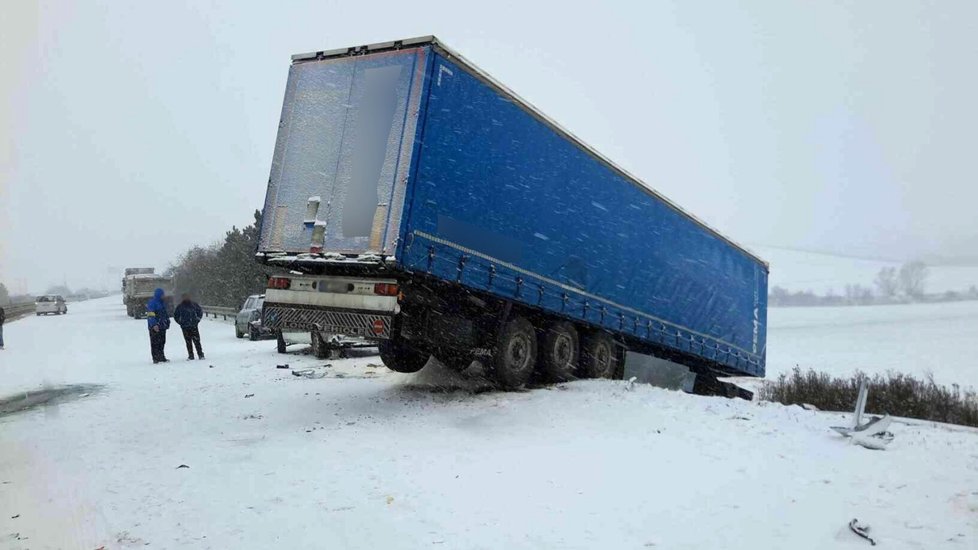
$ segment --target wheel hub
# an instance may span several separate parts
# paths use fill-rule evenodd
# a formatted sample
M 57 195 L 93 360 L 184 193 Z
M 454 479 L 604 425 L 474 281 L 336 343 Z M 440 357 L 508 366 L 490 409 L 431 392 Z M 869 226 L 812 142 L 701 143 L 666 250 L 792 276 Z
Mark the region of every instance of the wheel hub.
M 553 355 L 556 363 L 560 365 L 565 365 L 569 364 L 572 358 L 572 343 L 570 338 L 566 335 L 562 334 L 556 338 L 554 345 Z
M 507 354 L 511 364 L 516 370 L 522 370 L 526 368 L 530 361 L 530 356 L 529 351 L 531 347 L 530 343 L 524 335 L 519 335 L 511 340 L 507 350 Z

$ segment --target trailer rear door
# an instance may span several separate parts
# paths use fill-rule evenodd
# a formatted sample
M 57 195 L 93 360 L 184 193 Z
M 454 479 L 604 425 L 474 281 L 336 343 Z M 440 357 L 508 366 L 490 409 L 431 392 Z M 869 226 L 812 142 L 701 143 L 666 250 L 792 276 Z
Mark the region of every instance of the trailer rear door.
M 427 49 L 421 47 L 363 55 L 297 62 L 291 66 L 266 199 L 259 250 L 265 252 L 305 253 L 315 251 L 357 254 L 368 252 L 391 253 L 396 240 L 413 146 Z

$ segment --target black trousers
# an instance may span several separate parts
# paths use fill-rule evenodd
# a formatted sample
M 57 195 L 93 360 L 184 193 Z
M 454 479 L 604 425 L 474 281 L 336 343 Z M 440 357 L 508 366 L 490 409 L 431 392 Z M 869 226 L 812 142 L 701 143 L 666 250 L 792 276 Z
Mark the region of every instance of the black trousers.
M 152 358 L 154 362 L 158 362 L 166 360 L 164 350 L 166 339 L 166 331 L 164 330 L 155 331 L 150 328 L 149 332 Z
M 199 330 L 197 326 L 189 328 L 182 328 L 183 335 L 185 340 L 189 358 L 194 358 L 193 348 L 196 348 L 197 355 L 198 359 L 203 357 L 202 347 Z

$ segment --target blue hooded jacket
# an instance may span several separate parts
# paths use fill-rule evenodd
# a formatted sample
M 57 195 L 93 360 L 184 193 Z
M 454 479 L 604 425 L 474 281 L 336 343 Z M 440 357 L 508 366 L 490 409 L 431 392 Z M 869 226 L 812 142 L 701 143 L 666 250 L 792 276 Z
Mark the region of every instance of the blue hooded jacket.
M 170 318 L 166 306 L 164 299 L 163 301 L 164 292 L 160 287 L 154 290 L 154 296 L 147 304 L 147 315 L 148 327 L 151 329 L 157 326 L 162 330 L 168 330 L 170 323 Z

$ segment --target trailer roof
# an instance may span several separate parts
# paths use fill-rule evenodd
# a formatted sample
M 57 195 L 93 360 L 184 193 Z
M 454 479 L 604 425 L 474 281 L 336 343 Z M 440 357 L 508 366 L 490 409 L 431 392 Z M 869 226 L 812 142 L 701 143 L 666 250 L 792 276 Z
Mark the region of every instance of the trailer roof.
M 127 275 L 126 277 L 129 278 L 141 280 L 170 280 L 173 278 L 171 277 L 160 274 L 142 273 Z
M 477 77 L 524 108 L 529 113 L 555 131 L 576 144 L 593 157 L 624 177 L 630 180 L 643 190 L 662 201 L 673 209 L 691 220 L 722 240 L 733 246 L 769 269 L 769 263 L 745 246 L 738 243 L 725 235 L 665 196 L 637 177 L 626 170 L 582 140 L 470 61 L 450 48 L 434 36 L 430 35 L 393 41 L 291 55 L 292 63 L 299 63 L 341 57 L 364 55 L 377 52 L 430 45 L 441 53 L 459 63 L 470 71 Z

